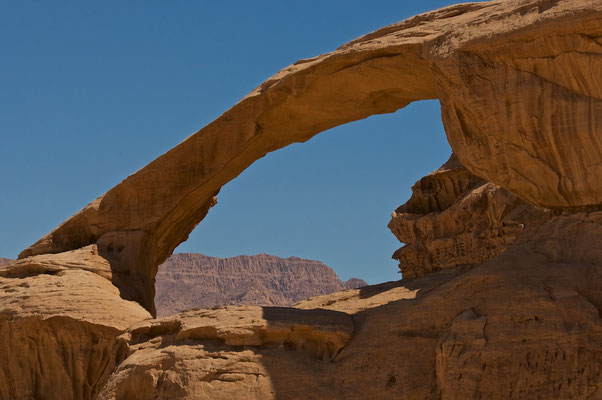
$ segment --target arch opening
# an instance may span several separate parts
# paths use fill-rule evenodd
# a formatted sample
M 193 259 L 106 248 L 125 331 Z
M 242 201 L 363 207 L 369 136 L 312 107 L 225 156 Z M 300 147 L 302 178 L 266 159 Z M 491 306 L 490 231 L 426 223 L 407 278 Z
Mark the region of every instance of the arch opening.
M 391 255 L 400 245 L 387 227 L 392 211 L 410 197 L 410 188 L 415 181 L 439 167 L 449 156 L 451 151 L 441 123 L 439 102 L 435 100 L 415 103 L 395 113 L 375 116 L 334 128 L 303 143 L 290 145 L 257 161 L 234 180 L 222 187 L 217 204 L 174 253 L 196 253 L 222 258 L 266 253 L 284 258 L 293 257 L 321 261 L 332 268 L 343 281 L 357 277 L 371 284 L 400 279 L 398 269 Z M 188 289 L 180 295 L 173 290 L 178 288 L 177 275 L 187 267 L 175 261 L 174 271 L 170 272 L 159 267 L 156 302 L 160 308 L 163 302 L 175 303 L 175 297 L 183 296 L 182 304 L 204 304 L 203 293 L 209 298 L 217 291 L 213 284 L 196 286 L 187 284 L 196 280 L 203 284 L 204 269 L 188 270 L 179 284 Z M 213 260 L 207 260 L 207 282 L 219 282 L 213 271 Z M 240 280 L 240 293 L 244 293 L 249 282 Z

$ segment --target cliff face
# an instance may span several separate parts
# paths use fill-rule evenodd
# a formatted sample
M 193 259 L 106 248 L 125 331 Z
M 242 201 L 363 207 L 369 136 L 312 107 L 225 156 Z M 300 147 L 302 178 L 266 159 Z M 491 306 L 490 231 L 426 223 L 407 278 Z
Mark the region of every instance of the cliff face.
M 502 0 L 458 5 L 420 15 L 352 41 L 333 52 L 296 63 L 275 75 L 212 123 L 105 194 L 20 254 L 20 259 L 0 267 L 0 334 L 3 338 L 0 395 L 1 399 L 122 399 L 169 399 L 230 398 L 434 399 L 598 399 L 602 397 L 602 80 L 602 3 L 598 1 L 544 0 Z M 440 98 L 446 135 L 461 164 L 453 161 L 415 185 L 413 199 L 396 211 L 390 227 L 406 246 L 396 253 L 406 280 L 337 293 L 298 304 L 296 308 L 242 307 L 194 311 L 152 321 L 156 269 L 215 204 L 218 189 L 267 153 L 346 122 L 396 110 L 415 100 Z
M 183 253 L 172 255 L 159 269 L 156 280 L 156 303 L 158 316 L 163 316 L 194 308 L 210 308 L 215 306 L 234 305 L 288 306 L 300 300 L 349 288 L 350 289 L 368 285 L 364 281 L 354 278 L 346 282 L 340 281 L 334 271 L 319 261 L 308 260 L 292 257 L 286 259 L 265 254 L 227 258 L 208 257 L 201 254 Z

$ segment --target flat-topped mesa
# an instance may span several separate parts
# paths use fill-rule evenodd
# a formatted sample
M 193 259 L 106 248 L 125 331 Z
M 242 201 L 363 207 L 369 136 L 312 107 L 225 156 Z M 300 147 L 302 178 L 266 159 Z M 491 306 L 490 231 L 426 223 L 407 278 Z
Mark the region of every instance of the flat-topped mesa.
M 460 163 L 453 153 L 449 160 L 439 169 L 419 180 L 412 188 L 413 193 L 408 202 L 396 209 L 388 226 L 399 241 L 406 244 L 393 254 L 393 258 L 399 261 L 399 266 L 404 277 L 420 276 L 443 269 L 463 266 L 467 267 L 481 264 L 499 255 L 520 239 L 528 237 L 528 233 L 532 231 L 550 218 L 553 213 L 548 210 L 527 204 L 504 189 L 473 174 Z
M 529 203 L 555 209 L 597 208 L 602 202 L 602 73 L 602 2 L 562 0 L 515 0 L 462 4 L 423 14 L 364 36 L 328 54 L 301 61 L 282 70 L 209 125 L 128 178 L 21 253 L 20 258 L 46 253 L 57 253 L 96 244 L 125 284 L 142 289 L 133 297 L 154 314 L 154 276 L 158 267 L 206 215 L 221 187 L 262 156 L 292 143 L 302 142 L 329 128 L 376 114 L 393 112 L 416 100 L 440 98 L 443 120 L 450 144 L 460 160 L 472 172 L 504 188 Z
M 193 253 L 181 253 L 170 256 L 166 262 L 160 266 L 156 278 L 156 295 L 155 302 L 158 317 L 172 315 L 178 312 L 195 308 L 209 308 L 230 305 L 288 306 L 310 297 L 331 293 L 342 290 L 366 286 L 366 282 L 360 279 L 352 278 L 345 282 L 341 281 L 334 270 L 319 261 L 303 259 L 295 257 L 283 258 L 267 254 L 247 255 L 225 258 L 212 257 Z

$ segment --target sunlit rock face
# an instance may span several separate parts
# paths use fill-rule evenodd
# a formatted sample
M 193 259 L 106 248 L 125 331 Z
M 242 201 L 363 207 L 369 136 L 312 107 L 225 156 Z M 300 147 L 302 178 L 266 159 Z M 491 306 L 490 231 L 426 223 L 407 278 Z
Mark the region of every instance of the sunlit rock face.
M 501 188 L 474 175 L 459 162 L 457 156 L 453 155 L 441 168 L 421 179 L 412 188 L 413 193 L 408 202 L 396 209 L 389 224 L 389 228 L 404 245 L 394 253 L 393 258 L 397 259 L 402 273 L 404 277 L 419 276 L 442 269 L 463 266 L 469 267 L 483 263 L 501 254 L 527 233 L 553 216 L 551 211 L 527 204 L 506 190 Z
M 36 256 L 12 262 L 0 267 L 0 334 L 3 339 L 0 343 L 0 399 L 94 399 L 107 381 L 113 369 L 127 356 L 128 343 L 120 336 L 128 326 L 142 319 L 150 318 L 150 314 L 137 303 L 123 299 L 118 289 L 111 281 L 111 270 L 108 261 L 99 256 L 96 246 L 89 246 L 83 249 L 62 253 Z
M 327 54 L 295 63 L 269 79 L 219 118 L 106 193 L 20 254 L 20 260 L 0 267 L 0 332 L 5 339 L 0 375 L 1 399 L 138 398 L 152 392 L 155 398 L 294 398 L 389 399 L 488 399 L 561 398 L 594 399 L 602 397 L 602 274 L 602 184 L 601 83 L 602 3 L 598 1 L 552 0 L 510 0 L 463 4 L 420 15 L 359 38 Z M 408 247 L 396 253 L 408 280 L 338 293 L 303 304 L 331 309 L 325 313 L 284 308 L 275 313 L 257 309 L 198 311 L 157 322 L 145 321 L 155 314 L 154 285 L 157 268 L 208 213 L 220 188 L 265 154 L 343 123 L 402 108 L 413 101 L 439 98 L 447 137 L 462 166 L 453 163 L 417 184 L 414 199 L 397 211 L 390 227 Z
M 460 162 L 471 172 L 503 188 L 524 201 L 545 208 L 564 210 L 595 210 L 602 203 L 601 98 L 601 3 L 590 1 L 513 0 L 463 4 L 424 14 L 382 29 L 344 45 L 333 52 L 297 62 L 273 76 L 219 118 L 106 193 L 23 252 L 21 258 L 37 254 L 62 252 L 97 243 L 122 276 L 123 287 L 136 288 L 134 297 L 154 315 L 154 276 L 159 266 L 207 214 L 220 188 L 263 155 L 292 143 L 305 141 L 323 130 L 375 114 L 392 112 L 420 99 L 440 99 L 447 137 Z
M 529 202 L 540 206 L 559 209 L 598 208 L 602 201 L 600 177 L 602 173 L 601 153 L 602 143 L 602 36 L 599 16 L 576 15 L 575 20 L 553 30 L 548 26 L 535 27 L 529 32 L 518 31 L 483 43 L 471 43 L 437 65 L 443 120 L 449 141 L 464 165 L 474 173 L 503 187 Z M 549 2 L 548 6 L 538 6 L 542 13 L 560 6 L 565 2 Z M 584 25 L 575 31 L 570 24 Z

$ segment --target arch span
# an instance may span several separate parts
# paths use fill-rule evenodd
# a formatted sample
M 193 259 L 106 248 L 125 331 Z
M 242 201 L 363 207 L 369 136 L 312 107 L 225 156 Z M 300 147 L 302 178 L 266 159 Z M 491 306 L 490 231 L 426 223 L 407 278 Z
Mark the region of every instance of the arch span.
M 512 0 L 457 5 L 421 15 L 377 31 L 349 43 L 330 53 L 298 62 L 279 72 L 210 124 L 109 191 L 21 253 L 20 258 L 47 253 L 57 253 L 96 244 L 101 255 L 110 261 L 115 284 L 154 314 L 154 277 L 158 267 L 200 222 L 215 203 L 220 188 L 254 162 L 270 152 L 296 142 L 302 142 L 329 128 L 376 114 L 393 112 L 413 101 L 438 98 L 442 106 L 443 121 L 451 147 L 468 170 L 507 189 L 530 203 L 553 208 L 597 207 L 602 201 L 602 134 L 602 75 L 602 4 L 578 4 L 568 0 Z

